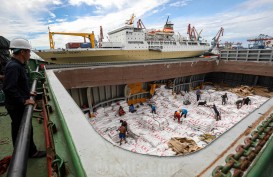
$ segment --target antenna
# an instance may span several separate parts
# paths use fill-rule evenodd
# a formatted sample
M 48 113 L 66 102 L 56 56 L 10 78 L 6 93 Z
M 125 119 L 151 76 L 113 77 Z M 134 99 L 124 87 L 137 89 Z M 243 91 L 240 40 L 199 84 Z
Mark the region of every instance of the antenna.
M 169 15 L 167 18 L 166 25 L 168 23 Z

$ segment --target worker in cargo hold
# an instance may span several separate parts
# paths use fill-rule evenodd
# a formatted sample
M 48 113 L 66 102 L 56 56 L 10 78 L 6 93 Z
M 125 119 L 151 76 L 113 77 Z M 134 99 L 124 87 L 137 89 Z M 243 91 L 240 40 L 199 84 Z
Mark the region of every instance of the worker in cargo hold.
M 153 103 L 151 106 L 151 113 L 157 114 L 156 113 L 156 107 Z
M 237 107 L 237 109 L 240 109 L 242 106 L 245 100 L 246 99 L 240 99 L 235 102 L 235 103 Z
M 186 118 L 188 111 L 185 109 L 181 109 L 180 113 L 181 111 L 181 118 L 184 114 L 184 118 Z
M 225 94 L 221 96 L 222 100 L 222 105 L 225 105 L 227 100 L 228 100 L 227 93 L 225 93 Z
M 199 101 L 201 98 L 201 92 L 199 88 L 196 90 L 197 101 Z
M 118 131 L 119 129 L 120 146 L 122 144 L 122 140 L 126 141 L 124 142 L 127 143 L 126 138 L 126 130 L 127 132 L 125 125 L 124 127 L 124 123 L 121 123 L 123 124 L 119 127 Z
M 126 113 L 121 105 L 119 108 L 118 114 L 119 112 L 119 116 L 121 116 L 125 114 Z
M 251 101 L 249 97 L 248 97 L 244 99 L 244 103 L 242 104 L 246 105 L 244 104 L 248 105 L 251 104 Z
M 172 120 L 178 119 L 178 123 L 182 123 L 180 121 L 181 116 L 179 111 L 175 111 L 174 114 L 174 119 Z
M 126 129 L 127 134 L 128 132 L 129 128 L 128 130 L 128 125 L 126 121 L 124 120 L 120 120 L 121 126 L 124 126 Z
M 136 112 L 136 111 L 133 104 L 132 103 L 129 107 L 129 112 L 133 113 Z
M 10 48 L 13 52 L 13 56 L 8 62 L 5 69 L 5 76 L 3 86 L 3 90 L 5 94 L 5 106 L 12 120 L 11 125 L 11 130 L 13 146 L 15 147 L 16 140 L 24 113 L 24 111 L 27 105 L 34 105 L 35 101 L 30 97 L 35 95 L 34 93 L 30 94 L 29 82 L 25 67 L 26 62 L 30 59 L 31 45 L 27 40 L 23 39 L 15 39 L 10 42 Z M 31 124 L 31 131 L 29 139 L 29 149 L 28 156 L 32 158 L 38 158 L 47 156 L 45 151 L 38 151 L 34 143 L 33 138 L 33 129 Z
M 213 109 L 215 113 L 215 117 L 216 121 L 222 120 L 221 119 L 221 117 L 219 112 L 215 104 L 213 104 L 212 109 Z

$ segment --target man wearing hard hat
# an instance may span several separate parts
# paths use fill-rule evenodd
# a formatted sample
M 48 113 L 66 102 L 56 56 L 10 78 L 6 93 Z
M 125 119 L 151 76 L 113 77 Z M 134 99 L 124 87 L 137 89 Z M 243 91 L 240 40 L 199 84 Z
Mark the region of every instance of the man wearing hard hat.
M 10 49 L 12 50 L 13 54 L 12 58 L 7 62 L 5 70 L 5 76 L 3 86 L 3 90 L 5 94 L 5 106 L 10 116 L 12 121 L 11 125 L 12 129 L 11 133 L 12 133 L 13 146 L 15 146 L 16 139 L 24 112 L 25 106 L 30 104 L 34 104 L 36 102 L 30 98 L 30 89 L 28 83 L 28 79 L 25 67 L 25 63 L 30 59 L 30 54 L 31 46 L 29 42 L 25 39 L 15 39 L 10 42 Z M 36 158 L 47 156 L 45 151 L 38 151 L 33 141 L 33 131 L 31 126 L 31 133 L 29 151 L 29 157 Z

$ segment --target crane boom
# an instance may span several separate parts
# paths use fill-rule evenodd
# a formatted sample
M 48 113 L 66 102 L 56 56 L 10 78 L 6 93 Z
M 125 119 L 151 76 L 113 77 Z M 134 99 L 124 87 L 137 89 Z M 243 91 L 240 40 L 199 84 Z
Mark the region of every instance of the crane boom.
M 207 51 L 211 52 L 214 48 L 215 47 L 219 45 L 219 42 L 220 36 L 223 36 L 224 30 L 224 29 L 222 26 L 216 35 L 212 40 L 214 41 L 212 41 L 212 45 L 211 48 Z
M 99 48 L 101 48 L 103 39 L 104 39 L 102 26 L 100 26 L 100 30 L 99 41 Z
M 141 19 L 140 18 L 137 22 L 137 28 L 143 29 L 147 29 L 146 28 Z
M 247 39 L 248 42 L 253 42 L 253 44 L 249 44 L 249 48 L 263 48 L 268 47 L 271 42 L 273 39 L 273 37 L 269 36 L 270 35 L 261 34 L 260 35 L 254 38 Z M 251 46 L 253 47 L 250 47 Z
M 202 28 L 201 30 L 197 35 L 197 36 L 198 41 L 201 37 L 201 34 L 203 30 Z
M 132 25 L 134 24 L 134 18 L 136 17 L 133 13 L 131 17 L 129 20 L 127 20 L 125 24 Z
M 260 34 L 260 35 L 254 38 L 247 39 L 248 42 L 252 42 L 255 41 L 253 42 L 258 41 L 273 40 L 273 37 L 263 34 Z
M 192 37 L 191 34 L 191 28 L 190 23 L 188 26 L 187 33 L 189 35 L 189 39 L 190 41 Z
M 192 28 L 190 24 L 188 25 L 187 34 L 189 35 L 189 39 L 192 40 L 196 41 L 199 40 L 200 40 L 202 31 L 203 29 L 198 33 L 195 27 L 193 25 Z
M 54 45 L 53 35 L 57 34 L 60 35 L 64 35 L 77 36 L 81 36 L 85 38 L 89 38 L 91 44 L 91 48 L 94 48 L 95 46 L 95 41 L 94 43 L 95 39 L 93 30 L 92 33 L 79 33 L 63 32 L 50 32 L 50 28 L 48 28 L 49 30 L 49 35 L 50 49 L 54 49 L 55 46 Z
M 191 30 L 191 36 L 192 36 L 194 41 L 196 41 L 197 40 L 197 36 L 198 34 L 194 26 L 193 26 Z

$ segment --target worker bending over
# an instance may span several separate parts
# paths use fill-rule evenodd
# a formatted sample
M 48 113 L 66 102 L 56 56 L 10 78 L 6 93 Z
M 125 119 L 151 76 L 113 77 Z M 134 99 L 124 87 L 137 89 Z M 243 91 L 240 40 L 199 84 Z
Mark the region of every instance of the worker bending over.
M 243 102 L 244 106 L 246 104 L 247 105 L 251 104 L 251 101 L 249 97 L 246 97 L 244 100 L 244 104 Z
M 240 100 L 242 99 L 239 100 L 238 99 L 235 103 L 237 107 L 237 109 L 240 109 L 241 108 L 243 104 L 245 99 Z
M 136 111 L 133 104 L 132 103 L 129 107 L 129 112 L 133 113 L 136 112 Z
M 174 114 L 174 120 L 177 119 L 178 119 L 178 123 L 180 124 L 181 123 L 180 120 L 181 116 L 179 111 L 175 111 Z
M 185 109 L 181 109 L 180 113 L 181 111 L 181 118 L 184 114 L 184 118 L 186 118 L 188 111 Z
M 215 113 L 215 117 L 216 121 L 222 120 L 221 119 L 221 117 L 219 112 L 216 106 L 214 105 L 216 104 L 213 104 L 212 109 L 213 109 Z
M 118 114 L 119 112 L 119 116 L 121 116 L 125 114 L 126 113 L 121 105 L 119 108 Z

